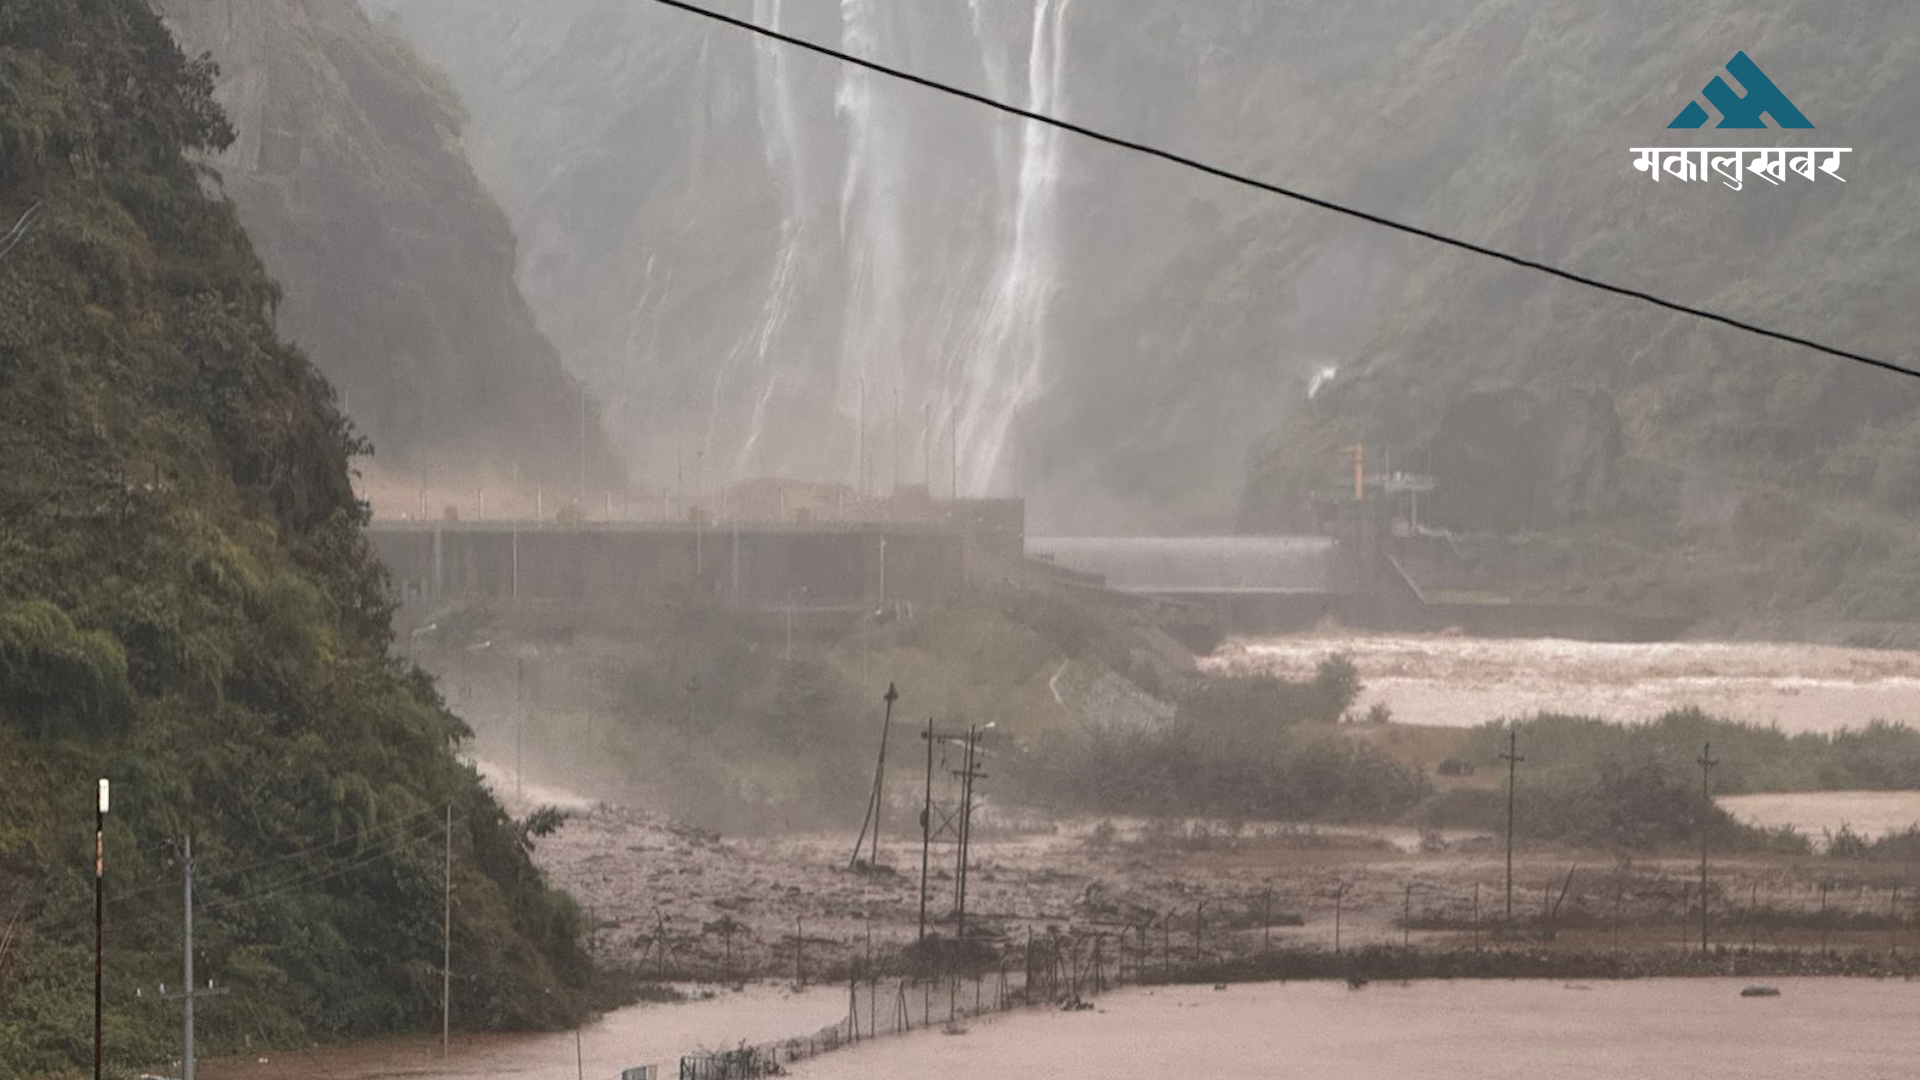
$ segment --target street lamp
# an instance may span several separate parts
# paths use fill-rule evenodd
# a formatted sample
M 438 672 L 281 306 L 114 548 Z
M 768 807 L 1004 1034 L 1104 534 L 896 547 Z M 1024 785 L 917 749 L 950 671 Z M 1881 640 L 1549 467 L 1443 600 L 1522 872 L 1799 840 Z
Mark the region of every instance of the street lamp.
M 94 1021 L 94 1079 L 100 1080 L 102 1073 L 103 931 L 104 890 L 104 820 L 109 808 L 109 781 L 102 777 L 98 782 L 98 796 L 96 822 Z

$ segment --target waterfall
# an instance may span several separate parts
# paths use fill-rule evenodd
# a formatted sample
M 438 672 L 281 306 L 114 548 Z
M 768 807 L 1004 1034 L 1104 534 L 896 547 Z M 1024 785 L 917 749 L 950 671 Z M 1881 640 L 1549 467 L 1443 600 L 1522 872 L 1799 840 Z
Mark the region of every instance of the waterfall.
M 783 199 L 779 249 L 774 255 L 756 333 L 743 337 L 729 356 L 729 366 L 737 366 L 750 349 L 753 367 L 743 387 L 751 400 L 744 439 L 737 448 L 734 472 L 744 477 L 757 471 L 756 453 L 763 449 L 769 411 L 784 375 L 774 351 L 784 332 L 798 289 L 798 269 L 810 241 L 810 178 L 807 145 L 800 133 L 793 76 L 785 45 L 759 38 L 755 42 L 755 77 L 758 88 L 758 114 L 766 161 Z M 781 28 L 783 0 L 755 0 L 754 20 L 777 30 Z M 724 410 L 723 383 L 729 372 L 716 379 L 709 414 L 708 443 L 711 448 Z
M 956 106 L 851 64 L 835 70 L 764 39 L 752 45 L 751 114 L 779 219 L 754 249 L 749 308 L 714 356 L 703 444 L 710 461 L 727 462 L 733 477 L 769 472 L 840 480 L 878 490 L 895 475 L 885 459 L 892 441 L 917 463 L 925 432 L 892 430 L 897 399 L 916 429 L 927 406 L 942 475 L 957 456 L 962 494 L 1004 493 L 1013 477 L 1011 441 L 1019 410 L 1046 389 L 1047 315 L 1058 272 L 1058 186 L 1063 137 L 1053 129 Z M 933 16 L 876 0 L 755 0 L 753 15 L 759 24 L 804 35 L 836 32 L 845 52 L 911 68 L 929 50 L 962 46 L 958 67 L 995 97 L 1047 112 L 1059 109 L 1063 93 L 1067 0 L 973 1 L 963 10 Z M 957 142 L 928 134 L 940 122 L 965 135 Z M 925 262 L 930 250 L 946 251 L 946 262 Z M 797 408 L 806 421 L 772 415 Z M 862 385 L 870 412 L 861 416 Z
M 1042 391 L 1046 374 L 1047 315 L 1058 268 L 1057 205 L 1064 134 L 1055 128 L 1023 121 L 1014 162 L 1010 210 L 1003 222 L 1000 250 L 987 291 L 981 318 L 969 347 L 960 357 L 957 429 L 963 457 L 961 488 L 975 495 L 1005 490 L 1010 481 L 1009 445 L 1020 409 Z M 1025 106 L 1031 110 L 1057 116 L 1064 95 L 1065 19 L 1070 0 L 1035 0 L 1026 50 Z M 1004 100 L 1010 91 L 1004 67 L 989 60 L 986 66 L 993 94 Z M 972 5 L 977 35 L 983 33 L 978 2 Z M 1007 172 L 1006 153 L 1000 152 L 1000 172 Z M 991 49 L 982 34 L 982 48 Z
M 886 391 L 899 385 L 904 358 L 906 264 L 904 258 L 904 213 L 913 188 L 908 176 L 907 120 L 903 118 L 902 88 L 877 75 L 848 64 L 842 72 L 835 103 L 847 129 L 846 161 L 840 200 L 841 243 L 846 284 L 837 386 L 841 408 L 857 426 L 865 426 L 863 387 L 884 401 Z M 886 0 L 841 0 L 842 48 L 852 55 L 890 60 L 890 35 L 886 32 L 893 6 Z M 849 479 L 856 485 L 879 473 L 873 448 L 862 436 L 856 440 L 866 459 L 852 462 Z

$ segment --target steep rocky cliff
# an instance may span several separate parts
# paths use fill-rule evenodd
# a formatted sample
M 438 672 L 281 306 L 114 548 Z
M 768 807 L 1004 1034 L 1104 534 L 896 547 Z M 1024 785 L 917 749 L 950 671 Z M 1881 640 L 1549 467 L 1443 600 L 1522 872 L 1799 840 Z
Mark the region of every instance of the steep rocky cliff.
M 284 291 L 279 323 L 341 390 L 348 413 L 376 447 L 373 469 L 438 488 L 468 488 L 479 482 L 562 485 L 570 493 L 580 480 L 583 406 L 589 411 L 585 451 L 593 494 L 617 483 L 621 472 L 600 435 L 599 410 L 541 333 L 514 280 L 515 241 L 505 218 L 474 176 L 458 143 L 463 114 L 454 91 L 403 42 L 372 23 L 353 0 L 159 0 L 168 24 L 190 53 L 208 52 L 221 69 L 216 96 L 231 118 L 237 139 L 213 160 L 257 248 Z

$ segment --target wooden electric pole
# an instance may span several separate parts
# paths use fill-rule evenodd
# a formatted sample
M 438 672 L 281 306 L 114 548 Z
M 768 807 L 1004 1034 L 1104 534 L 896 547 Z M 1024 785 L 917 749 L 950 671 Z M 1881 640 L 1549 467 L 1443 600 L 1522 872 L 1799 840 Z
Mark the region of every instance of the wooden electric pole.
M 1700 868 L 1701 940 L 1701 951 L 1703 955 L 1707 953 L 1709 945 L 1708 931 L 1709 919 L 1708 880 L 1708 838 L 1712 807 L 1710 788 L 1710 769 L 1719 763 L 1711 758 L 1710 742 L 1703 744 L 1703 754 L 1695 761 L 1702 768 L 1702 801 L 1700 822 L 1701 842 Z
M 869 829 L 872 836 L 869 866 L 878 867 L 878 842 L 882 815 L 884 810 L 884 772 L 893 703 L 900 698 L 895 686 L 891 681 L 883 698 L 885 709 L 877 765 L 866 814 L 849 863 L 850 868 L 858 865 L 861 845 L 867 840 Z
M 933 719 L 929 716 L 925 736 L 927 750 L 926 759 L 925 791 L 920 821 L 923 835 L 919 896 L 919 909 L 917 941 L 923 942 L 925 937 L 930 844 L 932 824 L 931 784 L 934 761 L 934 742 Z
M 1513 914 L 1513 862 L 1515 815 L 1515 796 L 1517 777 L 1517 764 L 1524 760 L 1517 752 L 1517 730 L 1509 729 L 1509 749 L 1499 756 L 1509 764 L 1509 787 L 1508 791 L 1505 866 L 1505 915 L 1510 922 Z

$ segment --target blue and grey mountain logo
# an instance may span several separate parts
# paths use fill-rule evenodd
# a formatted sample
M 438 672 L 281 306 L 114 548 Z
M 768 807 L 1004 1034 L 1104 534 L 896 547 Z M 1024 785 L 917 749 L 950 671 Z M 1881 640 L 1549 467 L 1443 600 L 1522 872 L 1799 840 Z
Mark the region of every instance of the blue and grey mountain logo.
M 1746 129 L 1764 128 L 1763 115 L 1770 115 L 1781 129 L 1810 129 L 1814 126 L 1783 92 L 1742 50 L 1726 64 L 1726 70 L 1746 91 L 1744 95 L 1737 92 L 1718 74 L 1702 90 L 1706 99 L 1722 116 L 1717 128 Z M 1668 129 L 1699 129 L 1706 125 L 1710 115 L 1696 100 L 1689 103 L 1669 125 Z

